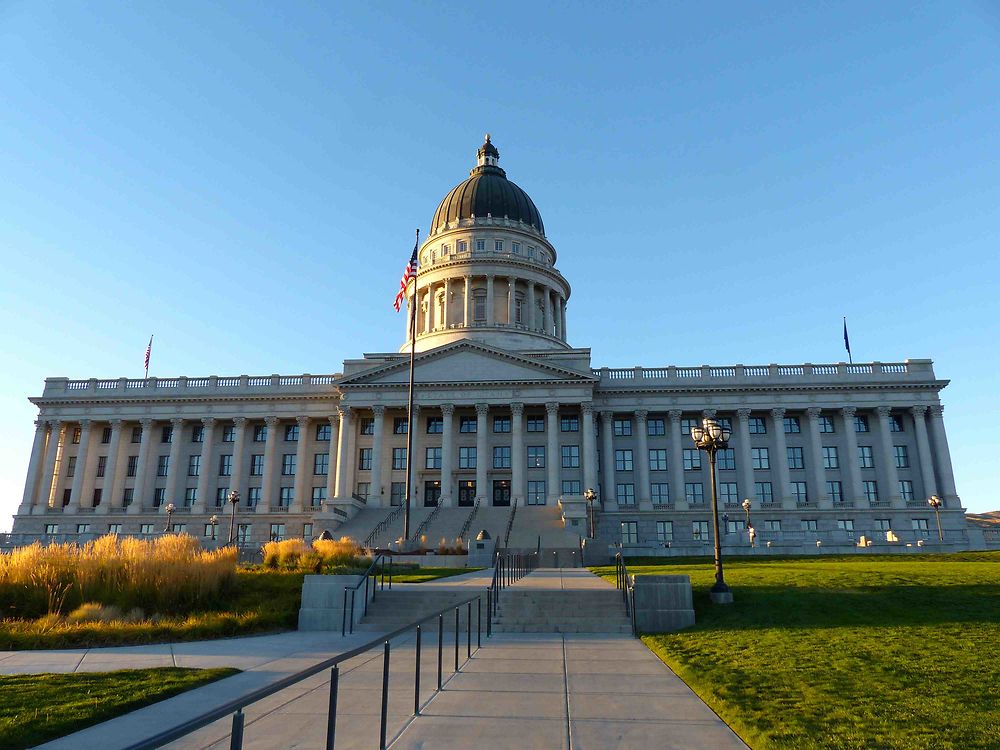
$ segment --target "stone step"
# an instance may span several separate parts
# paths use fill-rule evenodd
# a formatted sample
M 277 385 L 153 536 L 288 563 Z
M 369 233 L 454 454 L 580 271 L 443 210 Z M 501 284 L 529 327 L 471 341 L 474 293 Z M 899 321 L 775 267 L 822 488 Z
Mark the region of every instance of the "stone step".
M 627 634 L 632 632 L 630 623 L 608 623 L 604 622 L 592 623 L 560 623 L 556 624 L 544 623 L 494 623 L 492 632 L 513 633 L 595 633 Z

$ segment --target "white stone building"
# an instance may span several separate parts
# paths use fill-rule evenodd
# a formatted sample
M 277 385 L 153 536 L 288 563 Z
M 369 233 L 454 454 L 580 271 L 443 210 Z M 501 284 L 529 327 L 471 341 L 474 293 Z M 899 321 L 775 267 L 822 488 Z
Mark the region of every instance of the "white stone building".
M 499 154 L 487 137 L 471 175 L 441 201 L 419 255 L 413 503 L 420 531 L 435 539 L 440 530 L 474 533 L 481 523 L 469 517 L 478 504 L 483 525 L 510 507 L 545 509 L 520 514 L 520 540 L 535 538 L 529 524 L 564 517 L 570 531 L 587 534 L 582 492 L 595 487 L 598 545 L 617 544 L 654 551 L 703 551 L 711 544 L 709 465 L 687 433 L 705 415 L 729 421 L 734 432 L 729 449 L 719 455 L 718 492 L 727 544 L 745 546 L 743 498 L 750 497 L 758 543 L 782 549 L 853 548 L 862 535 L 881 544 L 938 544 L 937 519 L 926 498 L 942 497 L 941 521 L 946 545 L 965 545 L 969 539 L 951 465 L 939 394 L 948 382 L 937 378 L 930 361 L 777 365 L 592 367 L 589 350 L 568 344 L 566 304 L 571 292 L 533 201 L 498 166 Z M 23 496 L 8 543 L 34 538 L 85 538 L 103 533 L 154 534 L 165 529 L 168 504 L 175 506 L 169 525 L 199 536 L 211 534 L 210 517 L 219 516 L 219 536 L 228 535 L 227 493 L 239 491 L 239 539 L 253 544 L 275 536 L 317 535 L 321 529 L 362 531 L 393 513 L 405 494 L 409 341 L 396 353 L 369 354 L 344 363 L 343 373 L 320 375 L 223 376 L 133 379 L 47 379 L 42 395 L 31 399 L 40 410 Z M 441 506 L 433 518 L 421 509 Z

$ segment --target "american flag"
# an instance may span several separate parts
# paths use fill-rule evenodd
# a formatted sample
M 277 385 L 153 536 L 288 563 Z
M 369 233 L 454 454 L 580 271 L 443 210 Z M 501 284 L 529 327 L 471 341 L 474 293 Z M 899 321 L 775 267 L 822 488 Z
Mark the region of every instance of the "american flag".
M 418 247 L 416 242 L 411 257 L 404 270 L 400 283 L 400 287 L 394 301 L 394 307 L 397 312 L 400 311 L 403 300 L 405 299 L 408 282 L 415 276 L 419 266 L 417 258 Z
M 151 351 L 151 345 L 153 337 L 151 334 L 151 336 L 145 352 L 144 363 L 145 369 L 148 375 L 149 366 Z

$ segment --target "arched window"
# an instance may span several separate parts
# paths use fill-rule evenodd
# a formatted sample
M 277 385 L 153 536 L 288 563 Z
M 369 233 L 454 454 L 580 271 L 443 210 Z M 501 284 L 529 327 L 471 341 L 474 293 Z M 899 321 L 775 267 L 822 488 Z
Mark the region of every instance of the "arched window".
M 477 289 L 474 293 L 474 305 L 473 309 L 474 313 L 473 318 L 476 323 L 485 323 L 486 319 L 486 302 L 487 298 L 486 291 Z

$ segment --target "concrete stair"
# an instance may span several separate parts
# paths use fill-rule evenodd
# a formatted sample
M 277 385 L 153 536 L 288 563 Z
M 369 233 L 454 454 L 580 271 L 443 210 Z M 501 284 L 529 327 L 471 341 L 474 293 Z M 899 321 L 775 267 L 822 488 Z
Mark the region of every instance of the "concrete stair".
M 437 547 L 443 537 L 448 547 L 453 546 L 458 535 L 472 511 L 473 507 L 443 507 L 423 531 L 422 535 L 426 537 L 426 544 L 430 547 Z M 464 539 L 463 543 L 468 547 L 468 539 Z M 477 529 L 474 533 L 479 533 Z
M 378 592 L 368 606 L 368 611 L 355 630 L 381 632 L 391 632 L 446 607 L 451 607 L 461 601 L 475 595 L 476 591 L 463 588 L 448 590 L 425 588 L 429 584 L 420 584 L 420 590 L 395 588 Z M 445 634 L 454 631 L 455 615 L 453 609 L 444 615 Z M 460 629 L 465 634 L 468 605 L 461 605 L 459 609 Z M 475 639 L 478 614 L 476 602 L 472 602 L 473 639 Z M 485 591 L 482 597 L 482 626 L 485 633 L 487 616 Z M 438 631 L 436 618 L 421 628 L 426 631 Z
M 494 620 L 493 632 L 524 633 L 632 633 L 630 621 L 626 615 L 621 594 L 617 589 L 599 590 L 539 590 L 514 586 L 501 592 L 499 614 Z
M 350 519 L 331 532 L 335 539 L 347 536 L 359 543 L 363 543 L 365 539 L 375 526 L 390 514 L 396 508 L 362 508 Z
M 573 549 L 578 547 L 580 534 L 565 530 L 559 508 L 546 506 L 518 506 L 508 544 L 509 549 L 535 551 L 541 538 L 541 548 L 552 549 Z
M 403 536 L 404 519 L 402 511 L 394 520 L 373 539 L 372 546 L 376 548 L 385 548 L 390 544 Z M 410 522 L 411 534 L 435 508 L 432 507 L 411 507 Z M 372 524 L 365 532 L 365 536 L 372 531 L 376 524 Z M 392 508 L 390 512 L 396 509 Z

